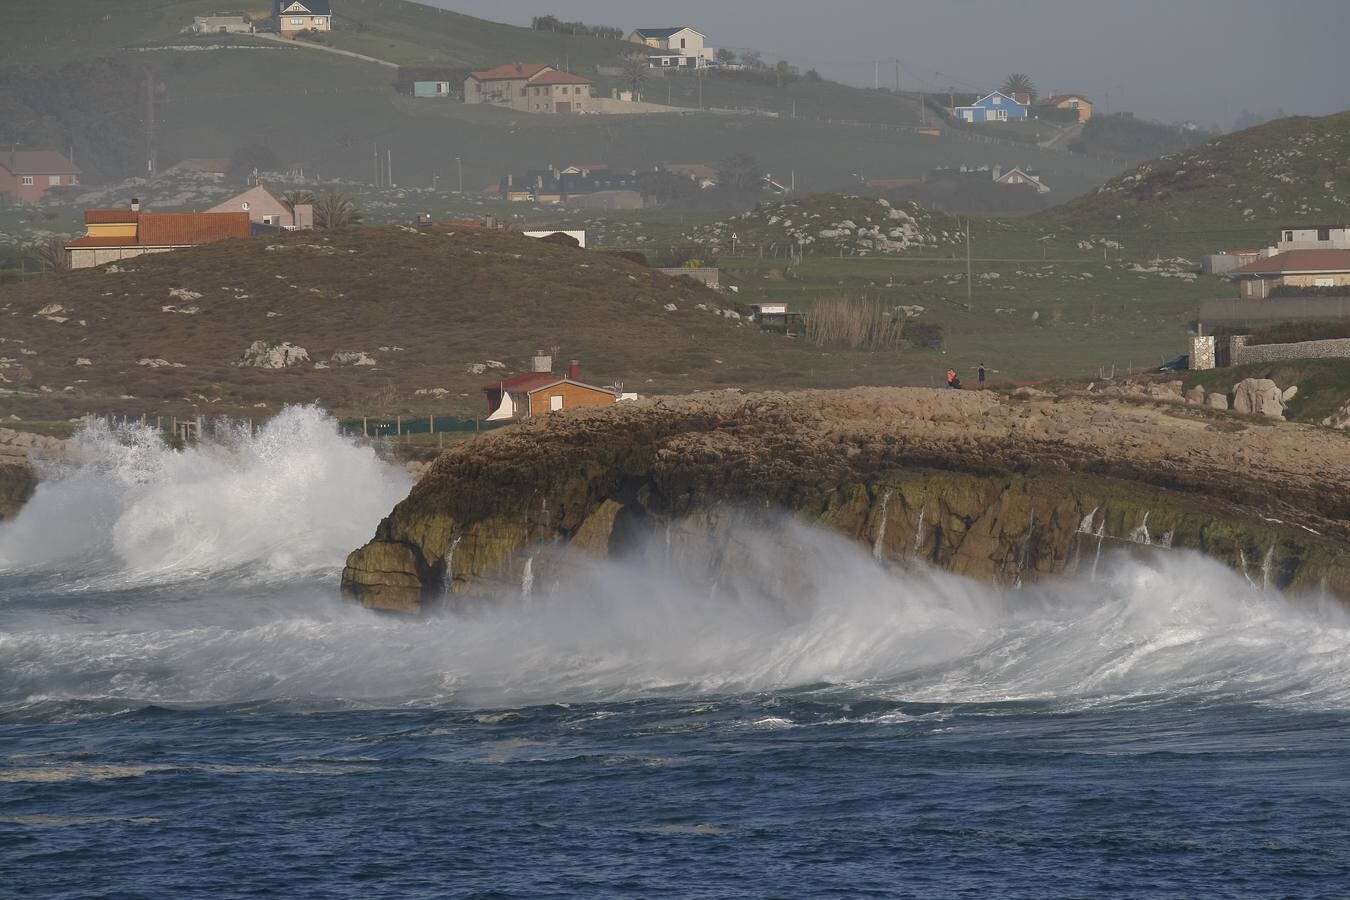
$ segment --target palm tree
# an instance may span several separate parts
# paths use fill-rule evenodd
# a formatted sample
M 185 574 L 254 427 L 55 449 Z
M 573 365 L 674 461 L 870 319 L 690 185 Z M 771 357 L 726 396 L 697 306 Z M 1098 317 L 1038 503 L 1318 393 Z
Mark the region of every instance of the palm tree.
M 349 196 L 330 190 L 317 197 L 314 202 L 314 227 L 323 230 L 334 230 L 357 224 L 362 220 L 362 213 Z
M 296 207 L 302 205 L 311 205 L 315 204 L 315 196 L 312 192 L 305 190 L 292 190 L 284 193 L 280 199 L 283 204 L 293 213 Z
M 1032 101 L 1036 101 L 1038 94 L 1037 89 L 1029 75 L 1022 73 L 1012 73 L 1008 77 L 1000 90 L 1005 95 L 1016 98 L 1018 94 L 1024 94 Z

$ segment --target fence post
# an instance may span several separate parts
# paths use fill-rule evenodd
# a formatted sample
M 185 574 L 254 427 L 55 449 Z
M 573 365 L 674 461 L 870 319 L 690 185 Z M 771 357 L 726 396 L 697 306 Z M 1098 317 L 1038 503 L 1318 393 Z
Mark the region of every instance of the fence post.
M 367 417 L 363 416 L 363 438 L 369 438 L 368 429 L 368 422 Z

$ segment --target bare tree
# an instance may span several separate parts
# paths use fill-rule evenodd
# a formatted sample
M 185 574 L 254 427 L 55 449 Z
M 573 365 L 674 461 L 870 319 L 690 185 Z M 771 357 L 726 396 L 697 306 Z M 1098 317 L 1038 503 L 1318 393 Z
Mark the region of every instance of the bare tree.
M 648 54 L 639 52 L 625 54 L 622 65 L 621 81 L 634 95 L 634 99 L 639 99 L 641 95 L 646 82 L 649 64 Z
M 363 217 L 362 212 L 348 195 L 330 190 L 318 196 L 314 201 L 314 227 L 323 230 L 336 230 L 360 223 Z
M 48 269 L 59 272 L 70 270 L 70 260 L 69 253 L 66 249 L 67 235 L 52 234 L 30 246 L 34 256 Z

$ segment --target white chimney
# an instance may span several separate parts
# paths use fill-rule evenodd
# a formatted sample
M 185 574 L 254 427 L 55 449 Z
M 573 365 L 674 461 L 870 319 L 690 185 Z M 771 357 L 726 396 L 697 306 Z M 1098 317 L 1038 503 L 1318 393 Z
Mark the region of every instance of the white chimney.
M 536 373 L 552 373 L 552 356 L 547 354 L 542 350 L 537 350 L 533 358 L 533 364 L 532 371 Z

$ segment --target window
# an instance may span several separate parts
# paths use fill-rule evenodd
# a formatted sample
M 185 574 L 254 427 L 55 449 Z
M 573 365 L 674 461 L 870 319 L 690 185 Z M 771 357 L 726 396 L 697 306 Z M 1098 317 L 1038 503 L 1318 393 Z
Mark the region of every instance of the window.
M 550 396 L 550 411 L 561 411 L 564 407 L 564 397 L 560 395 Z
M 680 49 L 686 49 L 686 39 L 681 38 L 683 39 L 680 39 Z
M 1330 240 L 1330 227 L 1326 228 L 1319 228 L 1318 231 L 1317 240 L 1320 241 L 1325 242 Z
M 290 20 L 290 24 L 293 26 L 300 26 L 304 25 L 304 19 L 300 17 L 292 17 Z
M 1284 233 L 1284 241 L 1293 241 L 1294 238 L 1292 230 L 1286 230 Z
M 61 183 L 61 175 L 50 175 L 48 183 L 52 186 L 59 186 Z
M 280 226 L 280 215 L 267 215 L 263 217 L 263 224 L 271 226 Z
M 33 186 L 35 182 L 34 180 L 34 176 L 22 176 L 21 181 L 22 185 L 27 186 Z
M 992 99 L 993 105 L 1000 106 L 1003 98 L 1000 96 L 994 96 Z
M 251 203 L 248 201 L 244 201 L 240 204 L 243 211 L 249 211 L 251 207 Z
M 1335 279 L 1331 277 L 1319 277 L 1315 279 L 1315 287 L 1331 287 L 1335 286 Z

